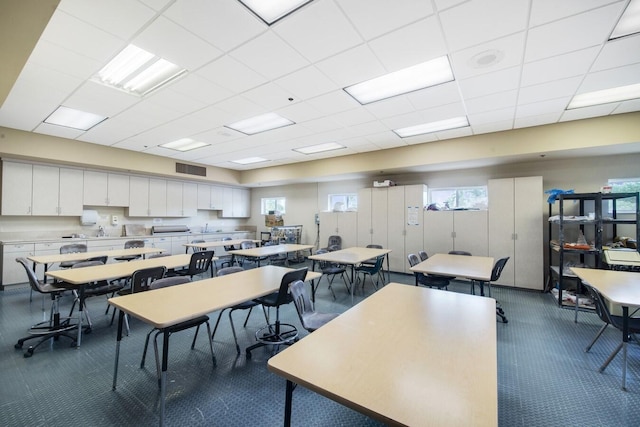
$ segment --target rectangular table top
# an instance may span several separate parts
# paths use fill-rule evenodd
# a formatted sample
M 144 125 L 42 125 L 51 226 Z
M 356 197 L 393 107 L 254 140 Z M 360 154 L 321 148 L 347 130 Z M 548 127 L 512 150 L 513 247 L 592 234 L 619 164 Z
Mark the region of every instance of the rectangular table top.
M 63 254 L 56 254 L 32 256 L 28 256 L 27 259 L 37 264 L 50 264 L 59 262 L 76 261 L 80 261 L 100 256 L 117 257 L 135 255 L 145 255 L 165 252 L 163 248 L 143 247 L 141 248 L 118 249 L 112 250 L 105 250 L 82 252 L 78 252 Z
M 462 294 L 394 283 L 390 283 L 335 319 L 268 360 L 268 368 L 278 375 L 389 425 L 426 426 L 498 426 L 497 358 L 495 300 Z
M 49 271 L 46 275 L 65 282 L 79 285 L 101 280 L 108 280 L 131 276 L 136 270 L 153 267 L 164 266 L 168 269 L 180 268 L 190 264 L 191 254 L 179 254 L 170 256 L 113 263 L 103 265 L 79 268 L 72 268 L 63 270 Z
M 326 253 L 313 255 L 308 258 L 317 261 L 323 261 L 342 264 L 358 264 L 373 258 L 388 254 L 393 251 L 390 249 L 382 249 L 358 247 L 351 247 L 335 251 L 331 251 Z
M 640 307 L 640 273 L 623 271 L 598 269 L 593 269 L 572 267 L 571 269 L 582 281 L 586 282 L 597 289 L 607 299 L 615 304 L 628 307 Z
M 227 252 L 236 255 L 250 257 L 261 257 L 293 252 L 300 251 L 309 250 L 313 248 L 313 245 L 292 244 L 278 244 L 280 245 L 265 246 L 248 249 L 233 250 Z
M 494 264 L 494 258 L 490 257 L 443 254 L 434 254 L 424 261 L 410 268 L 411 271 L 420 273 L 456 277 L 461 277 L 473 280 L 477 280 L 486 282 L 490 281 L 491 276 Z
M 187 243 L 182 245 L 186 247 L 205 248 L 211 248 L 227 246 L 232 246 L 239 245 L 243 242 L 248 240 L 258 244 L 262 240 L 252 239 L 235 239 L 233 240 L 227 240 L 211 241 L 199 243 Z
M 278 266 L 265 266 L 260 268 L 256 268 L 218 277 L 196 281 L 177 286 L 168 287 L 155 290 L 110 298 L 108 303 L 129 314 L 138 318 L 159 329 L 215 311 L 225 308 L 275 292 L 279 289 L 282 278 L 286 272 L 294 270 Z M 318 278 L 322 274 L 315 272 L 307 272 L 306 281 Z

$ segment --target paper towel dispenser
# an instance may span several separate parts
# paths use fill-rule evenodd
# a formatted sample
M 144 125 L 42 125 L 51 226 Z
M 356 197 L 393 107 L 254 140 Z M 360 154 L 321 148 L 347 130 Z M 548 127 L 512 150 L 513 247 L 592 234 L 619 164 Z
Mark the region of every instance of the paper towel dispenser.
M 80 222 L 81 222 L 81 225 L 94 225 L 97 223 L 98 219 L 98 212 L 95 210 L 83 210 L 83 211 Z

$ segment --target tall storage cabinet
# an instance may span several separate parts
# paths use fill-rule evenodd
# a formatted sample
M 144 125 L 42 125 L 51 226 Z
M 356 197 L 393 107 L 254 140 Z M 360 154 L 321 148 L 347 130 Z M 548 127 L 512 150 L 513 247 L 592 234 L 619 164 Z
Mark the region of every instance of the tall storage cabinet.
M 544 284 L 543 257 L 543 231 L 542 204 L 543 190 L 542 177 L 530 177 L 499 179 L 488 180 L 489 212 L 489 226 L 488 230 L 489 246 L 489 255 L 497 259 L 508 256 L 511 258 L 503 270 L 500 280 L 496 283 L 521 288 L 543 290 Z
M 357 246 L 357 212 L 319 212 L 319 219 L 320 223 L 319 230 L 319 248 L 326 247 L 329 237 L 333 235 L 339 235 L 342 240 L 342 247 L 345 248 Z
M 488 256 L 488 213 L 484 210 L 461 211 L 424 211 L 424 250 L 430 255 L 438 253 L 446 253 L 452 250 L 466 251 L 476 256 Z

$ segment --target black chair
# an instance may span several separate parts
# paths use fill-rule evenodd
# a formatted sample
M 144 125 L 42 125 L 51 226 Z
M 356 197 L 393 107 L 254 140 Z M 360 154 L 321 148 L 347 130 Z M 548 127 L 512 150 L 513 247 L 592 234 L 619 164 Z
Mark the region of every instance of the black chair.
M 333 236 L 329 236 L 328 240 L 327 247 L 322 249 L 324 249 L 330 251 L 342 250 L 342 241 L 340 236 L 336 235 L 331 235 Z
M 481 295 L 484 296 L 484 285 L 487 284 L 488 290 L 488 296 L 491 297 L 491 283 L 499 280 L 501 274 L 506 264 L 510 257 L 506 257 L 498 260 L 494 265 L 491 276 L 490 281 L 486 282 L 474 280 L 472 280 L 472 294 L 475 294 L 475 284 L 480 284 Z M 503 309 L 498 301 L 496 301 L 496 315 L 500 317 L 503 323 L 508 323 L 508 319 L 507 319 Z
M 232 313 L 237 310 L 249 310 L 248 312 L 243 326 L 246 327 L 248 320 L 253 308 L 260 304 L 256 301 L 252 300 L 250 301 L 246 301 L 220 311 L 219 315 L 213 330 L 212 339 L 214 338 L 216 332 L 222 316 L 225 310 L 229 309 L 228 316 L 232 331 L 238 356 L 240 353 L 240 348 L 238 343 L 232 316 Z M 218 277 L 239 272 L 244 271 L 243 267 L 235 266 L 220 269 L 217 273 Z
M 305 283 L 301 280 L 296 280 L 289 285 L 289 289 L 301 323 L 304 329 L 305 329 L 309 332 L 312 332 L 323 326 L 338 316 L 338 313 L 325 313 L 317 312 L 307 292 Z
M 424 261 L 428 259 L 428 255 L 424 250 L 420 250 L 419 252 L 418 250 L 418 255 L 421 261 Z
M 163 266 L 156 267 L 153 267 L 137 270 L 131 275 L 130 287 L 121 290 L 116 293 L 119 295 L 127 295 L 132 293 L 143 292 L 151 289 L 151 283 L 156 280 L 163 278 L 165 276 L 167 269 Z M 128 316 L 125 315 L 125 319 L 127 334 L 128 335 L 129 331 Z M 111 321 L 113 325 L 116 310 L 113 310 Z
M 194 252 L 191 256 L 190 262 L 188 267 L 184 269 L 179 270 L 175 270 L 168 273 L 169 276 L 188 276 L 192 279 L 194 275 L 199 275 L 205 273 L 210 270 L 214 251 L 201 251 L 199 252 Z M 213 272 L 211 269 L 211 275 Z
M 87 244 L 75 244 L 70 244 L 61 246 L 59 250 L 59 254 L 78 253 L 82 253 L 87 252 Z M 65 261 L 59 263 L 59 268 L 71 268 L 76 263 L 81 261 Z
M 470 256 L 472 256 L 471 252 L 460 250 L 452 250 L 447 253 L 450 255 Z M 473 280 L 470 282 L 471 286 L 470 290 L 472 294 L 475 294 L 475 284 L 476 284 Z M 454 277 L 449 278 L 454 280 Z
M 242 266 L 246 260 L 255 263 L 259 267 L 261 262 L 267 260 L 268 258 L 267 256 L 261 257 L 254 257 L 242 256 L 237 262 Z M 240 246 L 241 250 L 252 249 L 257 247 L 254 241 L 250 240 L 246 240 L 241 242 Z
M 332 294 L 335 301 L 336 297 L 332 287 L 333 282 L 336 276 L 340 276 L 342 279 L 349 294 L 351 291 L 349 287 L 348 277 L 346 273 L 346 267 L 342 265 L 325 261 L 319 261 L 318 263 L 322 276 L 319 278 L 316 289 L 320 284 L 322 277 L 327 277 L 328 287 Z M 315 253 L 318 255 L 328 253 L 328 251 L 324 249 L 320 249 Z
M 365 261 L 360 264 L 372 267 L 374 266 L 376 262 L 376 258 L 372 258 L 370 259 Z M 383 246 L 378 244 L 370 244 L 366 245 L 366 247 L 367 248 L 379 249 L 383 249 Z M 381 271 L 383 281 L 386 281 L 385 273 L 383 267 Z
M 68 337 L 72 342 L 73 347 L 76 343 L 76 337 L 67 333 L 69 331 L 76 328 L 77 325 L 71 323 L 71 317 L 61 318 L 59 311 L 59 298 L 67 289 L 60 287 L 41 281 L 37 278 L 35 273 L 29 266 L 28 261 L 24 258 L 17 258 L 16 261 L 23 266 L 27 275 L 30 286 L 33 291 L 45 295 L 49 295 L 52 301 L 50 314 L 48 320 L 33 325 L 29 330 L 29 335 L 18 340 L 13 348 L 22 349 L 24 342 L 34 339 L 40 339 L 35 345 L 30 345 L 24 354 L 25 358 L 31 357 L 37 347 L 51 339 L 58 340 L 59 337 Z
M 600 292 L 596 288 L 585 282 L 581 282 L 594 301 L 595 310 L 600 319 L 605 323 L 591 342 L 585 349 L 585 352 L 589 352 L 592 347 L 602 334 L 607 327 L 611 325 L 622 332 L 623 330 L 623 322 L 624 318 L 622 316 L 614 315 L 610 312 L 607 302 Z M 631 337 L 640 333 L 640 318 L 634 317 L 629 317 L 628 322 L 628 330 Z M 624 344 L 622 340 L 599 369 L 600 372 L 603 372 L 620 351 Z
M 362 284 L 363 290 L 366 281 L 366 277 L 369 276 L 371 281 L 377 291 L 379 283 L 384 284 L 384 279 L 382 276 L 382 269 L 385 256 L 381 255 L 382 256 L 377 257 L 374 265 L 361 264 L 355 268 L 356 279 L 356 283 L 351 286 L 356 286 L 360 279 L 360 275 L 362 275 Z
M 137 248 L 142 248 L 146 245 L 145 244 L 144 240 L 128 240 L 130 241 L 126 241 L 124 245 L 124 249 Z M 115 260 L 120 261 L 129 261 L 140 258 L 142 256 L 140 255 L 123 255 L 125 256 L 114 257 Z
M 289 284 L 297 280 L 305 280 L 307 272 L 307 267 L 287 272 L 281 280 L 279 291 L 257 299 L 255 300 L 262 305 L 267 319 L 267 325 L 257 331 L 255 335 L 258 342 L 246 349 L 246 357 L 251 359 L 251 353 L 254 349 L 268 345 L 290 345 L 297 339 L 298 333 L 297 328 L 293 325 L 280 322 L 280 307 L 293 301 L 292 297 L 289 292 Z M 270 323 L 267 309 L 272 307 L 276 308 L 276 316 L 275 323 Z
M 207 328 L 207 333 L 212 357 L 213 365 L 216 366 L 216 361 L 213 348 L 212 336 L 208 316 L 204 315 L 170 326 L 164 330 L 169 336 L 174 333 L 195 327 L 196 329 L 190 349 L 194 349 L 199 330 L 202 324 L 206 324 Z M 157 374 L 159 385 L 161 373 L 160 362 L 157 340 L 158 335 L 164 331 L 154 328 L 147 334 L 140 366 L 141 369 L 144 368 L 148 345 L 151 335 L 155 330 L 154 341 L 154 351 Z M 179 285 L 188 283 L 192 280 L 185 276 L 175 276 L 173 277 L 168 277 L 155 280 L 150 283 L 150 290 L 158 289 L 166 287 Z
M 229 267 L 231 267 L 234 259 L 233 255 L 229 254 L 228 254 L 218 257 L 218 260 L 220 264 L 220 268 Z M 236 249 L 235 246 L 231 245 L 225 245 L 223 246 L 226 252 L 231 251 Z M 221 240 L 224 241 L 229 241 L 234 240 L 230 237 L 226 237 Z
M 431 275 L 418 272 L 414 272 L 415 280 L 415 285 L 418 286 L 420 285 L 425 286 L 432 288 L 443 289 L 447 289 L 450 282 L 449 278 L 444 276 Z M 420 258 L 415 254 L 409 254 L 407 257 L 409 263 L 411 267 L 415 266 L 421 262 Z
M 214 267 L 216 271 L 217 269 L 217 265 L 215 260 L 212 260 L 211 264 L 210 262 L 210 269 L 211 277 L 214 277 Z M 195 252 L 200 252 L 205 251 L 208 249 L 205 247 L 192 247 L 192 251 Z M 206 243 L 206 241 L 202 239 L 197 239 L 190 242 L 193 244 Z M 213 251 L 215 256 L 215 251 L 212 250 L 212 253 Z

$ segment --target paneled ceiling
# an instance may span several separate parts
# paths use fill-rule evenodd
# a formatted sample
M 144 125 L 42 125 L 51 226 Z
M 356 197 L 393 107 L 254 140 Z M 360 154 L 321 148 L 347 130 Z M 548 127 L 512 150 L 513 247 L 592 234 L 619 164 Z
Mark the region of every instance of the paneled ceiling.
M 236 0 L 62 0 L 0 110 L 0 126 L 148 153 L 200 164 L 241 170 L 294 163 L 467 136 L 640 110 L 640 99 L 572 110 L 565 109 L 574 94 L 631 84 L 640 83 L 640 34 L 607 41 L 629 0 L 316 0 L 269 27 Z M 137 97 L 89 80 L 127 44 L 134 44 L 189 70 L 181 78 L 144 97 Z M 361 106 L 343 90 L 347 86 L 444 55 L 450 57 L 455 81 Z M 87 132 L 42 123 L 45 118 L 61 105 L 109 117 Z M 293 121 L 296 125 L 249 136 L 224 126 L 266 112 L 275 112 Z M 391 130 L 458 116 L 468 116 L 470 127 L 407 138 L 400 138 Z M 211 144 L 203 148 L 181 153 L 158 145 L 186 137 Z M 336 141 L 347 148 L 307 156 L 292 149 Z M 268 162 L 242 166 L 231 161 L 255 156 L 264 157 Z

